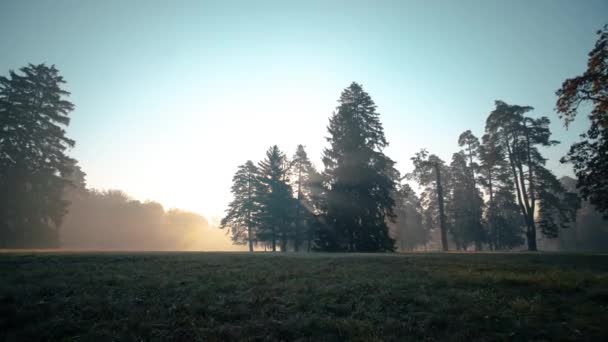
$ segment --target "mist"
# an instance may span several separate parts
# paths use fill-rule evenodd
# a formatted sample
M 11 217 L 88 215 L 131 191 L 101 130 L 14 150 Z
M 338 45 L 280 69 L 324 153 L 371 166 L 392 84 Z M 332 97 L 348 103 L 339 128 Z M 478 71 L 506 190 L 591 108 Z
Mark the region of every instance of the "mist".
M 159 203 L 152 201 L 141 201 L 130 198 L 127 194 L 119 190 L 102 191 L 79 188 L 68 191 L 66 197 L 70 204 L 59 233 L 59 246 L 64 249 L 87 250 L 119 250 L 152 251 L 232 251 L 243 250 L 242 246 L 233 245 L 225 230 L 221 230 L 200 214 L 178 209 L 166 209 Z

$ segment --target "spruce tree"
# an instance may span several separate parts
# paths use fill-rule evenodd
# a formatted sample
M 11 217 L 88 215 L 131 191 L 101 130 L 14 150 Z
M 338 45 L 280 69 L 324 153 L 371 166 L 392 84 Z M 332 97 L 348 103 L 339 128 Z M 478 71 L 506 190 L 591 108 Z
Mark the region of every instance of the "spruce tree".
M 312 191 L 311 187 L 313 184 L 316 171 L 308 157 L 303 145 L 298 145 L 291 163 L 291 172 L 296 199 L 295 206 L 294 229 L 293 236 L 294 251 L 298 252 L 304 237 L 309 245 L 311 240 L 313 220 L 315 215 L 312 200 Z
M 231 188 L 233 199 L 230 203 L 225 216 L 221 221 L 220 228 L 230 227 L 232 241 L 237 244 L 247 244 L 251 253 L 254 249 L 255 234 L 257 226 L 255 221 L 258 211 L 257 193 L 258 183 L 258 172 L 257 168 L 252 161 L 248 161 L 244 164 L 239 166 L 233 178 L 233 184 Z
M 71 173 L 75 161 L 66 154 L 67 150 L 74 146 L 75 142 L 67 137 L 65 129 L 70 123 L 69 113 L 74 109 L 74 105 L 67 100 L 69 93 L 62 88 L 65 81 L 54 66 L 38 65 L 29 65 L 20 69 L 20 73 L 9 71 L 9 77 L 0 76 L 0 247 L 56 247 L 58 243 L 58 231 L 69 204 L 63 197 L 64 187 L 71 182 L 67 178 Z
M 386 221 L 394 218 L 393 208 L 395 203 L 392 194 L 395 189 L 395 175 L 394 162 L 382 152 L 388 144 L 374 102 L 358 83 L 353 83 L 343 91 L 339 100 L 339 105 L 330 120 L 328 128 L 329 136 L 327 140 L 330 146 L 324 150 L 323 159 L 327 188 L 325 228 L 318 240 L 320 249 L 359 252 L 394 251 L 394 241 L 389 235 Z
M 267 150 L 265 159 L 260 162 L 258 166 L 257 197 L 258 195 L 259 210 L 256 218 L 259 225 L 258 239 L 267 243 L 271 246 L 273 253 L 277 248 L 277 242 L 280 242 L 280 247 L 282 252 L 287 251 L 288 242 L 292 237 L 292 225 L 294 213 L 295 203 L 289 183 L 289 172 L 290 166 L 284 153 L 279 150 L 278 146 L 274 145 Z

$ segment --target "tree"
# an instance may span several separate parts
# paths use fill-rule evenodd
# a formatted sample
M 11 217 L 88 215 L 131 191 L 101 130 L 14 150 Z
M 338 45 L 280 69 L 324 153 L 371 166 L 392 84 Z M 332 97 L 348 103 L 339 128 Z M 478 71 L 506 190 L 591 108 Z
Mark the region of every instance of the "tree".
M 291 238 L 291 224 L 295 207 L 288 175 L 289 169 L 289 164 L 283 152 L 281 152 L 278 146 L 274 145 L 267 150 L 265 159 L 259 163 L 258 168 L 257 194 L 258 198 L 259 208 L 256 219 L 259 224 L 259 231 L 257 235 L 258 239 L 270 243 L 273 252 L 276 252 L 276 242 L 280 239 L 282 253 L 286 251 L 288 242 Z
M 231 190 L 233 195 L 233 199 L 230 203 L 225 217 L 221 221 L 220 228 L 230 227 L 233 242 L 237 244 L 243 244 L 248 243 L 249 251 L 253 253 L 253 246 L 255 238 L 255 234 L 256 224 L 255 219 L 258 208 L 257 197 L 256 197 L 258 185 L 258 170 L 252 161 L 248 161 L 244 164 L 239 166 L 233 178 L 233 184 Z
M 472 168 L 468 167 L 465 153 L 454 153 L 450 167 L 451 175 L 449 191 L 451 200 L 448 204 L 449 227 L 458 249 L 466 249 L 470 243 L 474 243 L 478 251 L 482 249 L 482 244 L 485 240 L 485 234 L 482 224 L 483 200 L 479 191 L 476 187 Z
M 553 173 L 544 166 L 546 161 L 539 151 L 538 146 L 552 146 L 559 142 L 550 139 L 549 120 L 546 116 L 536 119 L 524 115 L 534 108 L 526 106 L 509 105 L 501 101 L 496 101 L 496 109 L 491 112 L 486 122 L 486 132 L 501 148 L 505 153 L 511 172 L 510 176 L 515 188 L 517 200 L 526 225 L 526 236 L 529 250 L 533 251 L 537 250 L 536 231 L 537 224 L 545 236 L 555 237 L 560 226 L 567 226 L 574 218 L 576 208 L 575 199 L 572 194 L 566 192 Z M 535 216 L 538 208 L 538 220 Z
M 460 135 L 458 139 L 458 143 L 460 147 L 464 147 L 463 153 L 469 163 L 468 167 L 472 175 L 474 184 L 475 184 L 475 172 L 479 166 L 475 159 L 478 157 L 480 144 L 479 140 L 469 129 Z
M 425 197 L 427 203 L 431 203 L 435 197 L 437 206 L 436 211 L 438 218 L 440 228 L 442 251 L 448 251 L 447 230 L 447 226 L 444 201 L 444 185 L 446 176 L 448 172 L 446 165 L 440 158 L 435 155 L 429 155 L 427 151 L 423 149 L 415 154 L 411 159 L 414 165 L 414 171 L 410 174 L 410 178 L 414 179 L 422 186 L 428 187 Z M 433 191 L 435 196 L 430 196 Z M 428 209 L 432 205 L 427 204 Z
M 327 188 L 325 227 L 318 238 L 318 245 L 320 249 L 355 252 L 394 251 L 394 241 L 389 235 L 386 221 L 394 218 L 393 208 L 395 203 L 392 194 L 396 188 L 394 162 L 382 152 L 388 144 L 374 102 L 358 83 L 353 83 L 343 91 L 339 100 L 339 105 L 330 120 L 328 128 L 330 147 L 324 150 L 323 159 Z
M 65 99 L 70 95 L 62 87 L 65 82 L 54 66 L 38 65 L 29 65 L 20 69 L 20 74 L 10 70 L 9 77 L 0 76 L 0 247 L 53 247 L 58 245 L 58 231 L 69 203 L 62 198 L 64 187 L 70 182 L 66 177 L 71 173 L 74 162 L 65 152 L 76 143 L 67 137 L 65 130 L 70 121 L 69 114 L 75 106 Z
M 507 161 L 505 159 L 504 152 L 501 147 L 492 136 L 485 134 L 482 138 L 482 143 L 479 148 L 479 182 L 485 189 L 488 199 L 485 215 L 485 221 L 487 225 L 487 240 L 490 248 L 496 250 L 513 248 L 523 243 L 522 235 L 523 233 L 523 221 L 519 208 L 515 202 L 514 185 L 510 177 L 510 173 Z
M 302 233 L 304 233 L 309 247 L 312 236 L 312 221 L 314 218 L 314 210 L 312 202 L 313 189 L 311 187 L 315 179 L 317 173 L 308 157 L 303 145 L 298 145 L 292 161 L 292 180 L 293 178 L 296 191 L 296 203 L 294 225 L 294 250 L 298 253 L 302 238 Z
M 590 52 L 586 71 L 582 75 L 564 81 L 561 88 L 556 92 L 558 98 L 556 106 L 556 110 L 567 126 L 576 117 L 580 104 L 589 103 L 592 107 L 589 117 L 591 125 L 586 134 L 581 135 L 582 140 L 572 145 L 567 155 L 561 159 L 562 163 L 572 162 L 577 180 L 577 187 L 582 197 L 593 205 L 608 218 L 608 24 L 603 29 L 597 32 L 599 36 L 594 48 Z
M 402 184 L 396 192 L 395 197 L 396 204 L 395 209 L 396 219 L 394 225 L 394 229 L 397 243 L 401 252 L 414 249 L 418 246 L 423 245 L 428 241 L 429 236 L 428 231 L 423 224 L 422 209 L 420 200 L 411 187 L 407 184 Z

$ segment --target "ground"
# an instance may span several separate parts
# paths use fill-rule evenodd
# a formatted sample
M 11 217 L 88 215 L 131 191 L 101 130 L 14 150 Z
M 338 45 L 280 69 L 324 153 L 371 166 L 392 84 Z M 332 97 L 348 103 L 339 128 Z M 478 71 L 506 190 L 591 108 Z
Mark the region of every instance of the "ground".
M 304 341 L 457 340 L 461 341 L 482 340 L 608 340 L 608 255 L 512 254 L 483 254 L 301 255 L 283 255 L 234 253 L 47 253 L 0 253 L 0 340 L 9 341 L 164 341 L 297 340 Z

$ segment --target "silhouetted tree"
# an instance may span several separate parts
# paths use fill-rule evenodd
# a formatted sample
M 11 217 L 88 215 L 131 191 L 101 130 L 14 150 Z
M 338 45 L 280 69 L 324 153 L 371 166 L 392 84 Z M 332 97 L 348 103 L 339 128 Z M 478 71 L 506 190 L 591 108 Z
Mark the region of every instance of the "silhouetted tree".
M 430 195 L 434 191 L 437 205 L 436 211 L 438 218 L 440 228 L 442 251 L 448 251 L 447 230 L 447 225 L 445 211 L 445 203 L 444 184 L 448 174 L 449 173 L 445 164 L 440 158 L 434 155 L 429 155 L 427 151 L 423 149 L 410 159 L 413 161 L 414 169 L 410 176 L 414 179 L 422 186 L 429 187 L 424 197 L 427 203 L 427 208 L 431 208 L 430 204 L 434 200 Z
M 472 174 L 474 185 L 476 180 L 475 173 L 479 166 L 477 162 L 479 151 L 480 143 L 478 138 L 469 130 L 467 130 L 460 135 L 458 139 L 458 143 L 460 147 L 463 147 L 463 153 L 469 165 L 467 166 Z
M 485 219 L 487 227 L 487 240 L 491 249 L 509 249 L 521 244 L 524 242 L 522 238 L 523 230 L 523 221 L 519 208 L 515 202 L 514 185 L 511 179 L 511 174 L 508 163 L 505 158 L 503 150 L 496 140 L 492 136 L 485 134 L 482 138 L 482 143 L 479 148 L 479 183 L 483 186 L 488 197 L 488 202 L 486 206 Z
M 412 250 L 418 246 L 423 245 L 428 241 L 429 237 L 428 231 L 423 224 L 421 201 L 411 187 L 407 184 L 402 184 L 396 192 L 395 197 L 396 204 L 395 209 L 396 219 L 393 225 L 397 244 L 401 252 L 405 251 Z
M 65 82 L 54 66 L 38 65 L 29 65 L 20 69 L 20 73 L 10 71 L 8 77 L 0 76 L 0 247 L 52 247 L 58 245 L 58 229 L 66 212 L 68 202 L 62 198 L 64 187 L 70 182 L 66 178 L 72 170 L 73 160 L 66 155 L 67 150 L 76 144 L 66 136 L 65 128 L 70 122 L 68 115 L 74 108 L 73 104 L 65 99 L 70 95 L 62 87 Z
M 287 244 L 291 236 L 291 224 L 293 221 L 293 217 L 295 205 L 292 195 L 292 190 L 289 184 L 289 162 L 282 151 L 275 145 L 267 150 L 265 159 L 258 164 L 258 183 L 257 194 L 260 207 L 256 218 L 259 224 L 259 232 L 257 236 L 259 240 L 270 242 L 273 252 L 276 251 L 276 242 L 280 239 L 282 253 L 287 251 Z
M 576 208 L 576 200 L 572 194 L 566 192 L 552 172 L 544 167 L 546 160 L 540 153 L 537 146 L 552 146 L 559 142 L 550 139 L 549 120 L 546 116 L 536 119 L 524 115 L 534 108 L 525 106 L 509 105 L 501 101 L 496 101 L 496 109 L 491 112 L 486 122 L 486 133 L 500 145 L 505 154 L 510 167 L 511 179 L 514 184 L 518 203 L 526 225 L 526 234 L 529 250 L 533 251 L 537 250 L 536 237 L 536 228 L 538 223 L 544 236 L 556 237 L 559 226 L 565 226 L 574 219 L 574 215 Z M 538 220 L 535 216 L 538 208 Z
M 257 202 L 258 176 L 258 170 L 252 161 L 248 161 L 244 164 L 239 166 L 233 178 L 233 184 L 231 190 L 233 195 L 233 199 L 230 203 L 225 217 L 221 221 L 220 228 L 230 227 L 233 242 L 237 244 L 243 244 L 248 243 L 249 251 L 253 253 L 253 247 L 255 236 L 256 224 L 255 220 L 259 206 Z
M 483 200 L 479 191 L 476 187 L 472 168 L 467 165 L 465 153 L 454 153 L 450 167 L 450 174 L 451 176 L 449 189 L 450 193 L 450 201 L 447 206 L 450 231 L 458 249 L 466 249 L 470 243 L 475 243 L 476 250 L 482 250 L 482 244 L 485 240 L 485 234 L 482 224 Z
M 477 188 L 477 178 L 476 173 L 480 167 L 478 162 L 480 145 L 479 140 L 469 129 L 460 135 L 458 141 L 459 146 L 463 148 L 461 153 L 465 160 L 465 165 L 466 169 L 458 170 L 462 172 L 453 173 L 453 177 L 461 176 L 458 181 L 454 179 L 454 182 L 460 185 L 468 184 L 467 196 L 472 200 L 469 204 L 470 213 L 477 218 L 470 220 L 467 230 L 475 237 L 474 241 L 477 250 L 481 250 L 483 242 L 487 239 L 487 235 L 483 228 L 481 221 L 484 203 L 480 193 Z M 458 157 L 458 162 L 452 161 L 456 165 L 463 166 Z M 478 214 L 480 219 L 477 219 Z M 457 185 L 454 189 L 458 188 Z M 461 178 L 465 176 L 467 178 Z
M 394 241 L 389 235 L 386 220 L 394 217 L 393 209 L 394 201 L 391 195 L 395 188 L 394 162 L 383 153 L 383 149 L 388 145 L 374 102 L 358 83 L 353 83 L 342 92 L 336 112 L 332 116 L 328 127 L 330 147 L 324 150 L 323 159 L 327 184 L 326 215 L 326 230 L 318 237 L 318 247 L 325 250 L 354 251 L 366 252 L 394 250 Z
M 575 117 L 581 103 L 589 103 L 593 107 L 589 116 L 591 124 L 586 134 L 581 135 L 582 140 L 572 145 L 566 157 L 562 158 L 563 163 L 569 162 L 573 163 L 575 173 L 577 177 L 577 186 L 581 196 L 592 204 L 608 218 L 608 24 L 598 32 L 599 37 L 594 47 L 589 53 L 589 58 L 586 71 L 581 75 L 563 82 L 562 86 L 556 93 L 558 97 L 556 109 L 567 126 Z
M 314 177 L 318 174 L 308 157 L 303 145 L 298 145 L 292 161 L 292 178 L 294 182 L 296 194 L 294 226 L 294 250 L 298 253 L 302 239 L 304 235 L 309 246 L 312 235 L 312 227 L 315 216 L 315 210 L 312 201 L 312 186 L 315 181 Z

